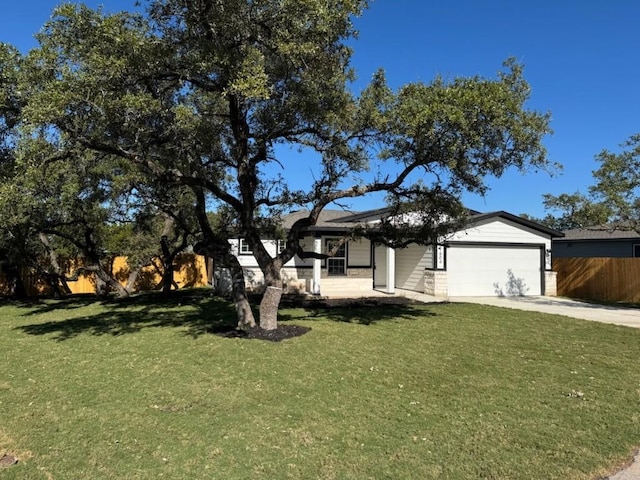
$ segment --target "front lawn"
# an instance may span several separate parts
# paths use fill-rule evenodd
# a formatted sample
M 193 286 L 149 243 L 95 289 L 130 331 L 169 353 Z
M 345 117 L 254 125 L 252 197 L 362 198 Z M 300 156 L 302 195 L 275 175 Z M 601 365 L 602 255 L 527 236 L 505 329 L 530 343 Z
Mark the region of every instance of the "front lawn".
M 89 297 L 29 304 L 5 303 L 0 308 L 0 350 L 3 360 L 0 378 L 0 458 L 5 454 L 19 458 L 18 464 L 0 469 L 2 479 L 384 479 L 595 479 L 629 458 L 634 446 L 640 445 L 640 330 L 541 314 L 476 305 L 456 304 L 282 308 L 283 323 L 312 328 L 307 334 L 279 342 L 217 336 L 218 327 L 234 317 L 229 304 L 195 290 L 168 303 L 157 296 L 141 296 L 126 302 L 101 302 Z

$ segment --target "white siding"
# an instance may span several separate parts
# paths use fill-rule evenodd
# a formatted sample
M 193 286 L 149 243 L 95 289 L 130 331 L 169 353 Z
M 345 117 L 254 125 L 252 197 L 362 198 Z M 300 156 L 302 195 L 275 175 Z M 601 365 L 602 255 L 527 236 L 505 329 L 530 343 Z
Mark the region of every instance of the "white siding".
M 361 240 L 349 242 L 347 246 L 348 266 L 359 267 L 366 267 L 371 265 L 371 242 L 367 239 L 363 239 Z
M 449 241 L 482 242 L 517 243 L 533 243 L 540 244 L 544 243 L 547 249 L 551 249 L 551 241 L 549 235 L 543 233 L 501 218 L 493 218 L 469 228 L 458 231 L 450 237 L 444 240 Z
M 300 259 L 297 255 L 284 265 L 287 267 L 307 267 L 311 268 L 313 265 L 313 259 L 310 258 L 306 259 Z M 304 252 L 313 252 L 314 238 L 310 236 L 301 238 L 299 242 Z
M 374 250 L 374 267 L 375 265 L 374 274 L 374 287 L 377 288 L 386 286 L 387 279 L 386 278 L 386 273 L 387 269 L 386 264 L 386 251 L 387 247 L 383 245 L 375 245 Z
M 411 244 L 406 248 L 396 250 L 396 283 L 394 287 L 407 290 L 424 292 L 424 276 L 425 268 L 432 267 L 433 261 L 432 248 L 415 244 Z
M 497 246 L 475 245 L 452 245 L 447 250 L 447 262 L 448 296 L 509 296 L 542 295 L 542 253 L 540 248 L 532 247 Z

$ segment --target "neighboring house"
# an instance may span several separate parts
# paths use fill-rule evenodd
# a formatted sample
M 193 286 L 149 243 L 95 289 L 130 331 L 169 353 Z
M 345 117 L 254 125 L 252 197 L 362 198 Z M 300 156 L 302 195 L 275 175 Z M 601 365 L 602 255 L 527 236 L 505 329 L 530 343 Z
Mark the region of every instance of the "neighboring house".
M 551 241 L 563 234 L 537 223 L 502 211 L 483 214 L 473 212 L 466 227 L 449 235 L 436 244 L 423 246 L 414 243 L 403 249 L 394 249 L 362 239 L 345 243 L 334 256 L 325 260 L 293 258 L 281 271 L 287 291 L 300 291 L 322 295 L 333 295 L 345 292 L 365 294 L 373 289 L 394 293 L 396 289 L 415 291 L 440 297 L 461 296 L 530 295 L 555 295 L 556 283 L 555 274 L 551 270 Z M 386 209 L 350 214 L 344 211 L 324 210 L 316 225 L 306 228 L 301 239 L 303 250 L 324 253 L 335 242 L 356 226 L 379 221 Z M 244 271 L 248 288 L 258 288 L 263 282 L 263 276 L 246 242 L 241 238 L 231 241 Z M 282 226 L 287 229 L 299 218 L 307 215 L 306 210 L 287 215 Z M 265 245 L 273 256 L 283 246 L 282 241 L 264 240 Z M 224 284 L 227 277 L 220 269 L 216 277 L 219 284 Z
M 557 258 L 572 257 L 633 257 L 640 258 L 640 234 L 633 231 L 613 230 L 609 229 L 605 226 L 584 228 L 565 231 L 563 238 L 554 238 L 552 245 L 553 256 Z

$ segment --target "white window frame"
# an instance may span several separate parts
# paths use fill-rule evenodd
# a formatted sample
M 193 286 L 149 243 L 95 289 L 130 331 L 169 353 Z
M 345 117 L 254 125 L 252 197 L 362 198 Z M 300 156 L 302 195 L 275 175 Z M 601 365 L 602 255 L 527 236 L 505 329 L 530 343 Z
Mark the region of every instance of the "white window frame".
M 347 272 L 347 242 L 343 242 L 338 252 L 333 256 L 326 259 L 325 266 L 327 271 L 327 275 L 332 276 L 345 276 Z M 330 249 L 330 244 L 333 242 L 339 242 L 342 240 L 338 238 L 325 238 L 325 250 L 328 252 Z M 338 267 L 339 271 L 335 271 L 336 264 L 338 265 L 343 262 L 342 268 Z M 341 249 L 343 252 L 343 256 L 338 256 Z
M 244 238 L 240 238 L 239 241 L 238 247 L 238 251 L 240 255 L 249 255 L 253 254 L 253 252 L 247 242 Z
M 277 239 L 279 240 L 276 240 L 276 254 L 280 255 L 285 248 L 286 246 L 286 240 L 281 239 Z

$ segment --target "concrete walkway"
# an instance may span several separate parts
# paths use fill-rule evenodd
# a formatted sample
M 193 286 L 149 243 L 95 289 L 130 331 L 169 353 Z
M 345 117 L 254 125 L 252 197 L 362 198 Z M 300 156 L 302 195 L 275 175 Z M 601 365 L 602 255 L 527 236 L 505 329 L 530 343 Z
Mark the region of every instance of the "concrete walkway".
M 530 296 L 532 297 L 451 297 L 448 301 L 470 303 L 475 303 L 522 310 L 562 315 L 575 318 L 625 326 L 636 328 L 640 328 L 640 309 L 627 308 L 616 306 L 595 304 L 558 297 Z
M 323 296 L 330 298 L 351 298 L 400 296 L 424 303 L 446 302 L 473 303 L 530 311 L 561 315 L 581 319 L 632 327 L 640 329 L 640 309 L 635 309 L 616 306 L 595 304 L 559 297 L 532 296 L 522 297 L 452 297 L 446 298 L 436 297 L 413 291 L 396 289 L 395 294 L 389 294 L 380 290 L 345 290 L 338 292 L 330 292 Z

